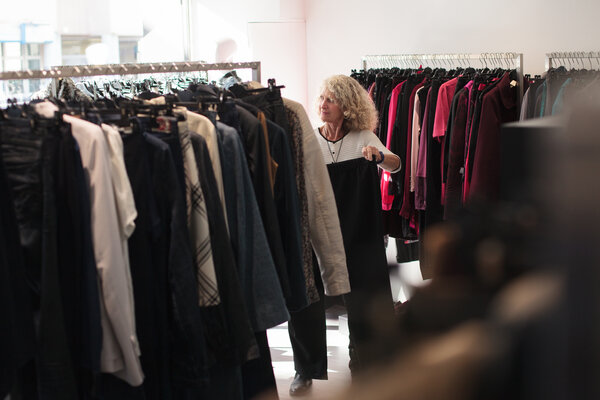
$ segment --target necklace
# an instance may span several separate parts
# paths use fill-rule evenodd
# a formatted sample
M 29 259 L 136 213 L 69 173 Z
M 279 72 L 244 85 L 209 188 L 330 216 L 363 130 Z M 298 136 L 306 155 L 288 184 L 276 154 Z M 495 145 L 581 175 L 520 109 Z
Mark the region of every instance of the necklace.
M 342 136 L 341 141 L 339 138 L 340 145 L 338 150 L 337 157 L 334 156 L 335 152 L 335 151 L 333 151 L 331 147 L 331 142 L 328 138 L 327 130 L 327 126 L 325 125 L 321 128 L 322 130 L 322 136 L 325 138 L 330 155 L 333 163 L 337 163 L 338 160 L 340 156 L 341 150 L 345 136 L 346 135 Z M 334 150 L 335 150 L 335 143 L 337 143 L 337 141 L 334 142 Z
M 332 151 L 329 140 L 327 140 L 327 146 L 331 156 L 332 160 L 333 163 L 337 163 L 338 160 L 341 152 L 341 150 L 345 136 L 341 138 L 340 145 L 340 146 L 338 150 L 337 157 L 334 157 L 334 151 Z

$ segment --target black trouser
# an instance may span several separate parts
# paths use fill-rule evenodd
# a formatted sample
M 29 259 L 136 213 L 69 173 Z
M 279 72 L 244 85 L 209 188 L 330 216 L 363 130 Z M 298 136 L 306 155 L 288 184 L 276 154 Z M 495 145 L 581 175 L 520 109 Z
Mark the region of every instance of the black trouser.
M 355 292 L 343 296 L 348 316 L 350 369 L 353 374 L 379 362 L 387 357 L 388 348 L 382 343 L 390 338 L 382 334 L 380 327 L 389 327 L 391 320 L 391 309 L 388 292 L 384 287 L 380 299 L 371 293 Z M 291 318 L 288 324 L 288 328 L 294 356 L 294 365 L 296 372 L 304 378 L 317 379 L 328 379 L 327 365 L 326 318 L 323 285 L 315 259 L 315 279 L 321 300 L 298 312 L 290 312 Z M 378 311 L 384 315 L 380 322 Z
M 68 342 L 60 290 L 58 256 L 57 209 L 56 205 L 55 182 L 60 141 L 62 136 L 68 134 L 69 126 L 53 120 L 37 120 L 32 129 L 28 119 L 6 121 L 2 123 L 2 149 L 8 181 L 14 198 L 15 212 L 20 233 L 25 265 L 25 270 L 34 306 L 39 311 L 38 346 L 35 368 L 31 365 L 22 371 L 18 392 L 24 397 L 77 399 L 77 387 Z
M 5 173 L 2 151 L 0 151 L 0 317 L 4 322 L 0 334 L 0 354 L 4 355 L 0 359 L 0 398 L 4 398 L 12 388 L 15 382 L 18 368 L 26 362 L 34 357 L 35 341 L 33 322 L 33 316 L 25 277 L 23 257 L 21 252 L 20 239 L 9 182 Z
M 317 261 L 313 256 L 313 267 L 316 286 L 319 294 L 320 300 L 297 312 L 290 312 L 291 319 L 288 323 L 288 329 L 294 357 L 294 364 L 296 372 L 305 378 L 318 379 L 327 379 L 327 358 L 326 325 L 325 307 L 324 290 Z

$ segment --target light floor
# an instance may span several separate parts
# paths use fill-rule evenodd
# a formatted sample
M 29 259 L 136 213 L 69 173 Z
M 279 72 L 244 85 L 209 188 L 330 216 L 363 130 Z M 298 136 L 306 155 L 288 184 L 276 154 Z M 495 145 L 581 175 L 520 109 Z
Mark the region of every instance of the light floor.
M 312 388 L 305 396 L 297 397 L 290 397 L 288 390 L 295 373 L 293 362 L 293 355 L 288 333 L 287 322 L 267 331 L 268 338 L 278 393 L 281 400 L 292 399 L 319 399 L 328 398 L 338 393 L 351 383 L 350 373 L 348 367 L 348 340 L 347 325 L 345 321 L 345 309 L 341 306 L 334 306 L 326 310 L 327 319 L 328 369 L 329 380 L 313 380 Z M 394 241 L 390 240 L 387 250 L 388 263 L 395 266 L 390 269 L 390 278 L 393 300 L 405 302 L 411 295 L 415 287 L 425 284 L 421 276 L 418 261 L 407 263 L 397 264 L 395 260 L 396 250 Z
M 348 336 L 342 320 L 342 328 L 340 332 L 339 316 L 345 313 L 345 309 L 339 305 L 327 309 L 327 333 L 328 355 L 328 380 L 313 380 L 312 389 L 303 397 L 291 397 L 288 391 L 295 373 L 293 361 L 293 355 L 289 338 L 287 323 L 275 327 L 267 332 L 279 397 L 281 400 L 290 399 L 321 399 L 337 393 L 350 383 L 350 373 L 348 367 Z

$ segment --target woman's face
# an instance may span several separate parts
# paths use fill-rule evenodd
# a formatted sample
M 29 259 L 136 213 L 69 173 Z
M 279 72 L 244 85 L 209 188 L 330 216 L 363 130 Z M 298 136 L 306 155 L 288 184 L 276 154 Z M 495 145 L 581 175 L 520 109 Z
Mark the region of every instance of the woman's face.
M 321 94 L 319 98 L 319 105 L 318 109 L 320 118 L 324 122 L 334 123 L 339 122 L 343 119 L 343 112 L 340 107 L 336 104 L 336 100 L 333 94 L 329 91 L 326 88 Z

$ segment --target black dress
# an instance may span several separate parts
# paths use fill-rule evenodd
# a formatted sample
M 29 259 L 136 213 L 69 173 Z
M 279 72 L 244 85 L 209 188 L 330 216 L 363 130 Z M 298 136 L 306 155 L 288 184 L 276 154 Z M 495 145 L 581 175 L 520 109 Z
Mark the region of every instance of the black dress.
M 365 159 L 360 158 L 327 165 L 336 201 L 346 255 L 351 292 L 343 297 L 348 311 L 348 320 L 350 335 L 350 368 L 353 373 L 369 366 L 381 359 L 385 349 L 381 348 L 379 334 L 383 325 L 393 324 L 393 303 L 384 241 L 378 171 L 376 164 Z

